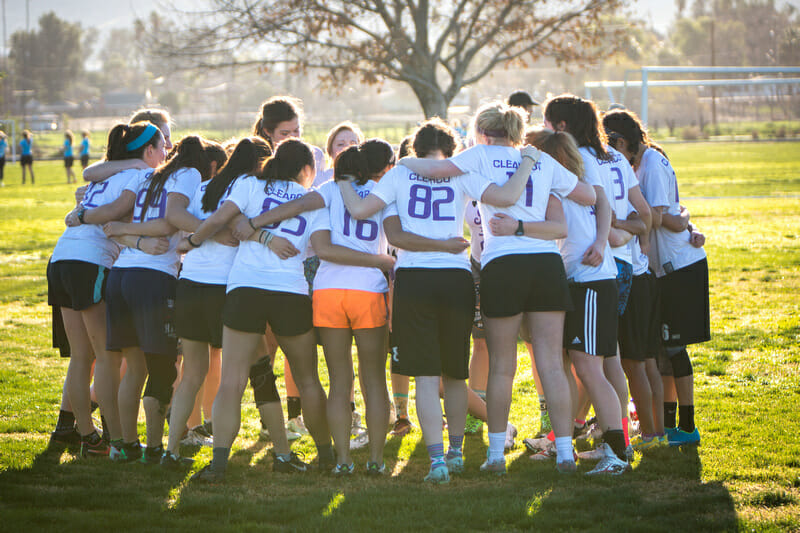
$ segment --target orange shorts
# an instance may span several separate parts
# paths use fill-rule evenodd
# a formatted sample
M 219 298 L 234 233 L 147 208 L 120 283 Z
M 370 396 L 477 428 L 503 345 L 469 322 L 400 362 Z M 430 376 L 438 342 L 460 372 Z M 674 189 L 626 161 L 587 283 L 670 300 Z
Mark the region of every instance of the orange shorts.
M 386 294 L 365 291 L 344 289 L 322 289 L 313 291 L 313 323 L 315 327 L 361 329 L 377 328 L 386 325 L 388 321 L 387 314 Z

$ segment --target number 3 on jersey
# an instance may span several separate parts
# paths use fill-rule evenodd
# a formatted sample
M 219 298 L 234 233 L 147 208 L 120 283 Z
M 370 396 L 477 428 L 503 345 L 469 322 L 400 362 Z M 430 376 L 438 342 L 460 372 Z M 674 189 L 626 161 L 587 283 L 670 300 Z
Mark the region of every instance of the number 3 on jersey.
M 451 221 L 455 220 L 455 215 L 443 215 L 441 212 L 443 207 L 448 204 L 452 204 L 455 198 L 455 194 L 453 190 L 448 187 L 432 187 L 415 184 L 410 189 L 410 197 L 408 207 L 408 215 L 414 218 L 425 219 L 431 218 L 436 221 Z
M 299 236 L 303 234 L 307 226 L 307 222 L 305 218 L 299 215 L 291 219 L 289 219 L 298 221 L 298 227 L 293 229 L 287 227 L 281 228 L 281 232 L 290 234 L 291 235 Z M 263 201 L 261 213 L 268 211 L 273 207 L 284 203 L 269 197 Z M 265 229 L 272 230 L 277 229 L 280 223 L 276 223 L 264 227 Z

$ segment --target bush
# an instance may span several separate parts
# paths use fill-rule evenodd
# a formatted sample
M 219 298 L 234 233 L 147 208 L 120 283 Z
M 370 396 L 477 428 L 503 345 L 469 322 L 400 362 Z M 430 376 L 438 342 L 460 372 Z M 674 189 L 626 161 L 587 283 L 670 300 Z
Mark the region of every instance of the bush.
M 758 140 L 759 138 L 759 132 L 757 129 L 753 129 L 751 132 L 751 136 L 753 140 Z
M 681 134 L 682 140 L 692 141 L 699 140 L 703 135 L 703 134 L 699 127 L 695 126 L 688 126 L 683 129 Z

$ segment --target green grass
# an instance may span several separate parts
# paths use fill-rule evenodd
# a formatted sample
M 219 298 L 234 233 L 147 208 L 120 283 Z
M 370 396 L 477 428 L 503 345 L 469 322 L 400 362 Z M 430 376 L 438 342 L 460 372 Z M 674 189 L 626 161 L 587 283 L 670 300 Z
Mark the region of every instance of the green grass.
M 624 531 L 723 530 L 772 531 L 800 529 L 800 333 L 800 151 L 794 143 L 668 145 L 685 200 L 697 225 L 706 233 L 711 279 L 712 340 L 691 350 L 695 364 L 697 419 L 704 443 L 696 450 L 661 449 L 636 460 L 632 474 L 614 480 L 558 476 L 551 464 L 533 463 L 519 447 L 509 457 L 509 475 L 502 479 L 489 478 L 476 471 L 486 452 L 486 438 L 466 438 L 467 471 L 445 487 L 429 487 L 421 483 L 428 461 L 419 430 L 387 444 L 386 459 L 393 476 L 376 481 L 357 475 L 342 481 L 316 476 L 294 477 L 272 474 L 268 441 L 258 440 L 258 421 L 249 390 L 244 398 L 242 430 L 236 442 L 226 485 L 202 487 L 154 469 L 43 453 L 56 418 L 66 364 L 50 346 L 49 309 L 46 304 L 45 262 L 63 228 L 61 220 L 73 201 L 59 162 L 37 164 L 37 186 L 21 188 L 18 165 L 6 166 L 6 187 L 0 190 L 0 515 L 3 529 L 57 530 L 102 527 L 114 530 L 304 530 L 385 530 L 391 528 L 441 530 L 615 530 Z M 538 403 L 527 357 L 521 347 L 511 418 L 524 438 L 538 427 Z M 294 447 L 312 457 L 314 448 L 306 437 Z M 365 449 L 353 453 L 359 470 L 367 458 Z M 210 459 L 209 450 L 197 453 L 199 465 Z

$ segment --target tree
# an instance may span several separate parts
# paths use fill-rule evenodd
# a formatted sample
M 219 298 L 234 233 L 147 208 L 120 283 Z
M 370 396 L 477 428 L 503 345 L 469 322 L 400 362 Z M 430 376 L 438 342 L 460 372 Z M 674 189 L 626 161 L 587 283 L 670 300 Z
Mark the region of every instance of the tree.
M 66 91 L 83 73 L 84 47 L 80 25 L 71 23 L 58 18 L 53 11 L 43 15 L 39 20 L 39 29 L 32 31 L 17 31 L 11 37 L 11 46 L 9 56 L 13 65 L 13 73 L 17 80 L 17 89 L 36 89 L 39 98 L 51 102 L 63 97 Z
M 592 63 L 616 49 L 620 25 L 603 23 L 605 17 L 618 13 L 623 0 L 561 0 L 555 3 L 544 0 L 449 0 L 445 1 L 411 0 L 209 0 L 205 12 L 181 13 L 179 20 L 187 21 L 180 32 L 170 34 L 151 49 L 152 53 L 179 60 L 194 67 L 210 67 L 234 64 L 283 65 L 295 71 L 317 70 L 326 87 L 341 87 L 354 76 L 369 85 L 388 79 L 406 83 L 414 92 L 426 117 L 447 115 L 447 108 L 461 89 L 477 81 L 499 66 L 523 65 L 542 57 L 554 58 L 557 62 L 581 65 Z

